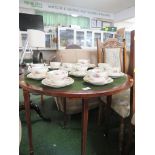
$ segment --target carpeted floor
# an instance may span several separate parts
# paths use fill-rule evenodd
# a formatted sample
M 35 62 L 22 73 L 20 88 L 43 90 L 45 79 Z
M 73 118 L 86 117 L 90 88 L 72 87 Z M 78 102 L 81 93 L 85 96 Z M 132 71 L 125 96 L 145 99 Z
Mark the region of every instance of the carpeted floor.
M 44 105 L 40 105 L 40 96 L 35 95 L 31 95 L 31 99 L 33 103 L 37 103 L 39 106 L 42 112 L 46 117 L 49 117 L 53 120 L 50 122 L 43 121 L 37 114 L 33 109 L 31 112 L 32 130 L 33 136 L 34 154 L 37 155 L 80 155 L 81 145 L 81 114 L 72 115 L 69 121 L 66 129 L 63 129 L 61 125 L 63 121 L 63 113 L 57 110 L 57 108 L 52 97 L 44 97 L 44 101 L 45 101 Z M 113 114 L 111 118 L 111 123 L 110 127 L 111 127 L 108 137 L 104 137 L 103 131 L 104 127 L 103 123 L 100 127 L 97 127 L 96 121 L 97 119 L 97 109 L 89 111 L 89 121 L 87 141 L 87 155 L 118 155 L 118 134 L 119 120 L 118 116 Z M 27 127 L 25 119 L 25 115 L 24 111 L 20 111 L 20 117 L 22 125 L 22 138 L 20 146 L 20 155 L 28 155 L 29 153 L 28 140 Z M 22 92 L 20 89 L 20 97 L 19 95 L 20 105 L 23 101 Z M 130 155 L 134 155 L 134 146 L 130 150 Z M 56 147 L 53 146 L 55 143 Z M 55 153 L 52 151 L 56 151 Z

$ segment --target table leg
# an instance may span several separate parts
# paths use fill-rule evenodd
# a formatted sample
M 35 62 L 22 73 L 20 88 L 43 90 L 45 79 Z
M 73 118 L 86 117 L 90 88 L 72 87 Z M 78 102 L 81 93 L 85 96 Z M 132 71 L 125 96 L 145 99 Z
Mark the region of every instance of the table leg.
M 27 90 L 23 90 L 24 102 L 25 109 L 26 121 L 28 128 L 29 143 L 29 151 L 30 155 L 33 155 L 34 154 L 33 150 L 32 137 L 32 129 L 31 125 L 30 110 L 30 96 L 28 91 Z
M 81 150 L 81 155 L 86 155 L 86 149 L 87 135 L 88 120 L 88 99 L 82 99 L 82 135 Z
M 65 128 L 67 123 L 67 119 L 66 106 L 66 97 L 63 97 L 63 101 L 64 113 L 64 128 Z

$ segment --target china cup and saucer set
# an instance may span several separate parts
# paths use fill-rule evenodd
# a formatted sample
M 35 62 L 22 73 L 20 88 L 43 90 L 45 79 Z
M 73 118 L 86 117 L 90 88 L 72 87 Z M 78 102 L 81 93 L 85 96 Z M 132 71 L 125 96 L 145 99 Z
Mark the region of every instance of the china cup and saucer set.
M 28 68 L 29 75 L 28 73 L 27 77 L 28 78 L 36 80 L 42 80 L 41 82 L 42 84 L 50 87 L 57 88 L 64 87 L 70 85 L 74 83 L 74 79 L 71 77 L 81 77 L 86 82 L 95 85 L 103 85 L 107 84 L 112 83 L 114 78 L 118 78 L 124 76 L 125 74 L 120 71 L 120 68 L 116 67 L 111 67 L 109 64 L 105 63 L 99 63 L 97 67 L 93 66 L 95 67 L 93 69 L 89 69 L 90 65 L 89 60 L 85 59 L 79 59 L 77 63 L 68 63 L 54 62 L 50 62 L 50 68 L 55 69 L 51 71 L 49 71 L 49 66 L 47 66 L 44 64 L 31 64 Z

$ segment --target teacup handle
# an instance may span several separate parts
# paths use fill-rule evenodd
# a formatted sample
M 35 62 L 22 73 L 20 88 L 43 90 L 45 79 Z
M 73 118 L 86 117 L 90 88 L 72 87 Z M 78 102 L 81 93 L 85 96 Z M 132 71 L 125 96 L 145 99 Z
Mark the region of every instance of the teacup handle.
M 30 66 L 28 66 L 28 71 L 31 72 L 32 67 Z

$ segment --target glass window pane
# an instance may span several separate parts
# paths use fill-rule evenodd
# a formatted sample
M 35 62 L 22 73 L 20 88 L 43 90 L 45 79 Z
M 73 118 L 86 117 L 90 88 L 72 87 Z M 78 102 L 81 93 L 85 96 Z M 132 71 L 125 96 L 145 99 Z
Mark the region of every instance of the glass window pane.
M 77 31 L 76 34 L 76 44 L 80 46 L 84 46 L 84 32 L 82 31 Z
M 74 30 L 67 29 L 66 31 L 67 35 L 67 45 L 75 44 L 74 43 Z
M 103 37 L 103 41 L 107 40 L 109 38 L 113 38 L 113 34 L 109 33 L 104 33 Z
M 47 34 L 45 36 L 45 42 L 46 48 L 50 48 L 50 36 L 51 35 Z
M 86 46 L 88 47 L 92 47 L 92 31 L 87 31 L 86 36 Z

